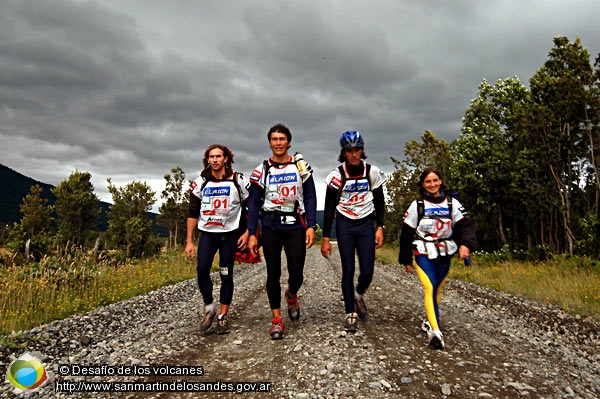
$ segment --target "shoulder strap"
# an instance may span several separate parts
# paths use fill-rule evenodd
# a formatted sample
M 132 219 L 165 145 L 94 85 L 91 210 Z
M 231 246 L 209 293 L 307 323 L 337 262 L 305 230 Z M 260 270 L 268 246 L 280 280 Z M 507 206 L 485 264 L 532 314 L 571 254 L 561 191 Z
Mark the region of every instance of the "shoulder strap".
M 417 224 L 423 218 L 424 210 L 424 203 L 423 198 L 419 198 L 418 200 L 417 198 L 417 209 L 418 219 Z M 450 219 L 452 219 L 452 204 L 453 206 L 452 196 L 448 195 L 447 196 L 447 203 L 449 214 Z
M 339 203 L 339 199 L 341 196 L 341 192 L 347 180 L 348 179 L 344 169 L 344 164 L 342 164 L 337 167 L 342 179 L 340 189 L 338 190 L 338 194 L 337 198 Z M 372 192 L 372 185 L 370 175 L 371 168 L 371 164 L 367 163 L 364 164 L 366 165 L 365 176 L 363 177 L 366 177 L 369 184 L 369 188 Z
M 347 180 L 347 177 L 344 169 L 343 164 L 342 164 L 338 166 L 338 170 L 341 176 L 341 179 L 340 188 L 337 193 L 337 199 L 336 204 L 339 203 L 340 197 L 341 199 L 341 194 Z
M 344 184 L 347 179 L 347 177 L 344 169 L 343 164 L 342 164 L 338 166 L 338 170 L 341 175 L 342 179 L 342 188 L 343 186 L 343 182 Z
M 209 180 L 204 177 L 203 176 L 203 181 L 200 188 L 200 193 L 202 193 L 204 188 L 208 184 Z
M 263 161 L 263 177 L 262 175 L 263 183 L 263 187 L 261 199 L 261 204 L 263 204 L 265 199 L 267 189 L 268 179 L 268 175 L 271 165 L 268 159 Z
M 269 171 L 272 166 L 271 161 L 270 163 L 268 159 L 263 161 L 263 178 L 262 176 L 263 181 L 264 191 L 266 192 Z M 297 162 L 299 162 L 293 157 L 292 156 L 292 161 L 285 162 L 280 164 L 281 165 L 287 165 L 294 164 L 298 170 Z M 263 195 L 263 200 L 264 198 L 264 193 Z
M 238 192 L 238 195 L 241 202 L 241 189 L 239 185 L 238 178 L 239 180 L 239 173 L 235 171 L 231 180 L 227 179 L 223 181 L 232 181 Z M 203 182 L 200 189 L 201 193 L 207 184 L 208 184 L 209 180 L 205 178 L 203 178 Z
M 238 172 L 234 172 L 233 179 L 233 183 L 236 188 L 237 189 L 240 202 L 242 201 L 242 197 L 241 190 L 238 180 L 239 178 L 239 174 Z

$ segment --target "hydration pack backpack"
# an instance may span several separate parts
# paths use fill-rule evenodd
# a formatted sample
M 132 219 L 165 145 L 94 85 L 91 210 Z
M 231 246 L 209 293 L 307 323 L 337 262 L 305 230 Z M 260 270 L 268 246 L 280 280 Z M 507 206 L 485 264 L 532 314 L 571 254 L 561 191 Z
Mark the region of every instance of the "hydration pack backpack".
M 359 180 L 357 179 L 366 177 L 368 181 L 370 191 L 372 187 L 370 176 L 371 165 L 365 162 L 366 166 L 365 175 L 359 177 L 353 178 L 348 178 L 346 174 L 344 169 L 343 164 L 338 166 L 338 170 L 341 175 L 342 179 L 340 189 L 338 190 L 337 199 L 338 204 L 341 196 L 342 191 L 345 185 L 348 180 Z

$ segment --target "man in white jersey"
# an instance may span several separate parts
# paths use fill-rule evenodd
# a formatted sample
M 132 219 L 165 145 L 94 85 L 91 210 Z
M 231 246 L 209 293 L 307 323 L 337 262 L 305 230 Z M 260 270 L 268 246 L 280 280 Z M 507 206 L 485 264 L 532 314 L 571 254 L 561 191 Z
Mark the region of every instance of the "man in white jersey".
M 344 327 L 347 332 L 357 332 L 357 316 L 363 320 L 367 314 L 367 308 L 363 297 L 372 280 L 374 271 L 375 249 L 382 247 L 384 240 L 384 221 L 385 205 L 383 187 L 387 180 L 385 174 L 375 166 L 362 161 L 367 158 L 364 149 L 364 138 L 359 131 L 345 131 L 341 136 L 339 141 L 341 149 L 338 161 L 343 162 L 324 179 L 327 186 L 324 214 L 323 239 L 321 250 L 323 257 L 329 257 L 332 252 L 330 237 L 334 216 L 336 220 L 336 233 L 342 268 L 342 288 L 346 316 Z M 356 252 L 358 256 L 360 272 L 356 289 L 354 283 Z
M 217 334 L 226 334 L 230 332 L 227 313 L 232 300 L 234 288 L 233 275 L 236 248 L 242 250 L 246 248 L 248 239 L 246 203 L 249 193 L 249 182 L 242 174 L 233 171 L 234 155 L 228 147 L 218 144 L 212 144 L 205 152 L 203 162 L 204 169 L 199 177 L 190 186 L 190 203 L 187 222 L 187 236 L 185 252 L 188 259 L 192 259 L 196 253 L 193 240 L 196 227 L 201 231 L 197 252 L 198 256 L 197 262 L 198 284 L 205 306 L 200 328 L 203 333 L 207 333 L 211 326 L 216 315 L 217 317 Z M 220 310 L 218 316 L 213 299 L 213 285 L 210 275 L 212 264 L 217 251 L 219 251 L 219 261 L 221 285 L 220 292 Z
M 257 240 L 255 234 L 259 220 L 262 224 L 262 238 L 264 256 L 267 267 L 267 293 L 273 317 L 271 321 L 270 337 L 275 340 L 284 338 L 285 327 L 281 317 L 281 288 L 280 284 L 281 270 L 281 253 L 283 248 L 286 254 L 289 287 L 285 294 L 290 320 L 297 321 L 301 317 L 297 294 L 303 282 L 303 273 L 306 251 L 314 243 L 316 223 L 316 191 L 310 165 L 303 160 L 301 154 L 296 154 L 294 158 L 288 154 L 292 137 L 289 129 L 280 123 L 270 129 L 267 135 L 272 152 L 271 158 L 265 161 L 254 169 L 250 178 L 251 185 L 248 203 L 248 228 L 250 235 L 248 246 L 258 256 Z

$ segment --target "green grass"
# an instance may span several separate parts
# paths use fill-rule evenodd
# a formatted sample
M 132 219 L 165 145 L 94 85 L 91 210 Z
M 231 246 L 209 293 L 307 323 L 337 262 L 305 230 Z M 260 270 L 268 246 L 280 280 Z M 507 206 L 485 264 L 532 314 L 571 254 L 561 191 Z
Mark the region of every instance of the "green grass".
M 57 258 L 47 258 L 37 263 L 0 268 L 0 344 L 4 342 L 3 337 L 14 331 L 25 330 L 55 320 L 92 310 L 98 307 L 136 296 L 161 287 L 196 277 L 196 262 L 187 260 L 181 250 L 139 261 L 129 262 L 116 266 L 108 260 L 97 261 L 82 253 Z M 466 281 L 540 302 L 553 304 L 573 313 L 600 319 L 600 263 L 584 258 L 556 257 L 542 263 L 499 260 L 476 253 L 472 258 L 472 266 L 466 267 L 455 258 L 450 277 Z M 387 263 L 397 262 L 397 247 L 385 246 L 377 251 L 377 259 Z M 213 263 L 213 271 L 218 261 L 218 255 Z M 404 273 L 404 268 L 399 268 L 397 273 Z
M 483 254 L 472 254 L 472 266 L 466 266 L 455 256 L 450 272 L 450 277 L 508 293 L 542 303 L 547 303 L 555 305 L 573 314 L 578 314 L 600 320 L 600 265 L 598 261 L 577 257 L 570 258 L 563 256 L 554 257 L 544 262 L 531 262 L 512 260 L 498 260 L 494 257 Z M 397 247 L 385 246 L 377 251 L 377 258 L 385 263 L 397 262 L 398 251 Z M 403 266 L 398 272 L 404 272 Z
M 165 254 L 141 261 L 136 261 L 116 266 L 112 262 L 106 261 L 94 262 L 88 255 L 79 253 L 73 256 L 64 256 L 60 259 L 47 258 L 38 263 L 23 265 L 15 265 L 0 269 L 0 335 L 7 335 L 12 332 L 31 328 L 51 321 L 68 317 L 75 314 L 92 310 L 98 307 L 136 296 L 163 286 L 176 283 L 196 276 L 196 261 L 187 261 L 182 250 Z

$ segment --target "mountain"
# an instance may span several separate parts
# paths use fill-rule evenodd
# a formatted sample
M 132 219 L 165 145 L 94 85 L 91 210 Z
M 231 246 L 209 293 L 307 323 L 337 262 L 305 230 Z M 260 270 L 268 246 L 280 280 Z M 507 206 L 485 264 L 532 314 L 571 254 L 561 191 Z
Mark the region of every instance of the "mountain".
M 47 199 L 49 204 L 54 204 L 56 199 L 51 190 L 55 186 L 37 181 L 29 177 L 23 175 L 6 166 L 0 164 L 0 197 L 0 224 L 11 224 L 14 222 L 20 222 L 22 216 L 20 210 L 20 205 L 32 186 L 38 184 L 42 189 L 42 198 Z M 104 231 L 107 229 L 107 212 L 110 204 L 105 202 L 100 202 L 101 213 L 95 230 Z M 147 214 L 152 221 L 155 234 L 165 237 L 168 236 L 168 231 L 163 227 L 156 223 L 156 213 L 150 212 Z M 317 211 L 317 222 L 322 228 L 323 224 L 323 210 Z M 332 229 L 332 238 L 335 238 L 335 220 Z
M 29 193 L 31 186 L 38 185 L 42 188 L 42 197 L 48 200 L 49 203 L 54 203 L 55 198 L 51 191 L 54 186 L 43 183 L 21 174 L 5 166 L 0 164 L 0 180 L 2 183 L 0 186 L 0 223 L 7 224 L 20 221 L 22 216 L 20 210 L 20 206 L 24 197 Z
M 20 205 L 32 186 L 38 184 L 42 189 L 42 198 L 47 199 L 50 205 L 54 204 L 56 199 L 51 190 L 54 186 L 34 180 L 17 172 L 10 168 L 0 164 L 0 196 L 0 223 L 5 224 L 11 224 L 14 222 L 20 222 L 22 215 L 20 211 Z M 108 225 L 107 212 L 109 208 L 110 204 L 106 202 L 100 202 L 101 213 L 97 223 L 96 230 L 101 231 L 105 231 Z M 161 236 L 168 236 L 168 231 L 163 227 L 156 223 L 156 213 L 148 212 L 148 216 L 152 222 L 154 233 Z

